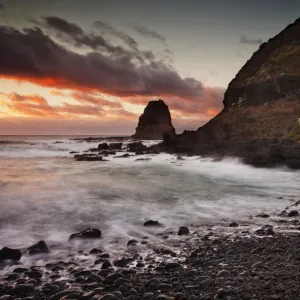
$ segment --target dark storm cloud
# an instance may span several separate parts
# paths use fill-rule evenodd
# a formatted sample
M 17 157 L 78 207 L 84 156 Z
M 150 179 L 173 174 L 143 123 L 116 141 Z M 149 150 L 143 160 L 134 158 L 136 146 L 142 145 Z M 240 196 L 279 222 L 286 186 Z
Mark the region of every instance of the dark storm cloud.
M 95 27 L 99 30 L 105 34 L 109 34 L 117 37 L 120 39 L 131 48 L 133 49 L 137 49 L 138 48 L 138 44 L 134 39 L 124 32 L 122 31 L 117 30 L 113 27 L 106 23 L 101 21 L 95 21 L 94 24 Z
M 247 38 L 246 36 L 242 36 L 240 40 L 240 43 L 243 44 L 259 45 L 263 43 L 263 40 L 260 38 Z
M 121 39 L 129 49 L 127 49 L 119 45 L 114 45 L 107 40 L 104 36 L 93 33 L 86 33 L 81 27 L 62 18 L 50 16 L 51 17 L 44 17 L 43 21 L 31 20 L 31 23 L 38 25 L 56 34 L 56 38 L 65 42 L 72 44 L 77 47 L 87 47 L 104 54 L 117 56 L 118 57 L 130 57 L 135 59 L 141 63 L 154 60 L 154 54 L 150 51 L 142 51 L 138 49 L 138 45 L 136 41 L 124 32 L 116 30 L 111 26 L 103 22 L 98 21 L 94 23 L 95 27 L 104 31 Z
M 0 3 L 0 11 L 3 10 L 4 11 L 5 10 L 4 5 Z
M 77 25 L 73 23 L 71 23 L 61 18 L 57 17 L 49 16 L 50 17 L 45 17 L 44 19 L 47 25 L 60 32 L 63 32 L 70 35 L 75 35 L 75 36 L 84 34 L 84 31 Z
M 158 40 L 164 43 L 166 42 L 166 38 L 162 35 L 155 31 L 150 29 L 145 26 L 139 25 L 134 25 L 133 27 L 138 33 L 147 38 L 150 38 Z
M 129 52 L 119 56 L 113 55 L 107 55 L 97 52 L 91 52 L 85 55 L 78 54 L 66 49 L 55 42 L 39 28 L 27 29 L 20 31 L 10 27 L 0 27 L 0 63 L 1 67 L 0 72 L 0 76 L 10 78 L 22 79 L 43 85 L 64 88 L 68 88 L 80 90 L 95 90 L 110 94 L 120 96 L 149 95 L 176 95 L 180 97 L 196 98 L 202 96 L 204 89 L 202 83 L 192 78 L 181 78 L 177 72 L 171 69 L 161 62 L 154 62 L 150 64 L 137 64 Z
M 67 20 L 58 17 L 52 16 L 44 17 L 44 23 L 39 22 L 43 26 L 56 32 L 58 38 L 63 40 L 67 42 L 74 42 L 76 46 L 86 46 L 91 48 L 95 50 L 98 49 L 112 53 L 121 53 L 122 51 L 121 47 L 113 46 L 101 36 L 92 34 L 85 33 L 83 29 L 76 24 L 68 22 Z

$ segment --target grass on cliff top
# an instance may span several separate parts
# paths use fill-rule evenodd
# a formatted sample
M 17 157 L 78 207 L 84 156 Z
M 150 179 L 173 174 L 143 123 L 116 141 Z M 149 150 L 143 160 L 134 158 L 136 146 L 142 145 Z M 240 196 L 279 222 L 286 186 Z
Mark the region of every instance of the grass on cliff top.
M 287 137 L 297 141 L 300 141 L 300 125 L 296 125 L 296 127 L 291 130 L 287 135 Z

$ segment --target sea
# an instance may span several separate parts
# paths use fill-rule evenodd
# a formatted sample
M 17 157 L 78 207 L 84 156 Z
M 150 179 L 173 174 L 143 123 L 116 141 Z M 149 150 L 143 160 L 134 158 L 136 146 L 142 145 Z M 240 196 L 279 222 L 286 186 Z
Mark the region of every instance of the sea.
M 300 172 L 282 168 L 269 169 L 257 168 L 242 164 L 237 158 L 228 158 L 220 161 L 194 156 L 179 160 L 172 154 L 145 155 L 152 159 L 148 161 L 136 161 L 136 157 L 122 158 L 107 157 L 107 161 L 76 161 L 71 151 L 81 152 L 98 146 L 99 142 L 89 142 L 77 136 L 0 136 L 0 248 L 5 246 L 13 248 L 23 249 L 41 240 L 51 246 L 51 255 L 62 256 L 66 253 L 87 247 L 86 242 L 74 245 L 67 242 L 70 234 L 91 227 L 101 229 L 103 238 L 88 247 L 98 247 L 116 256 L 126 248 L 127 241 L 131 239 L 141 240 L 150 236 L 155 238 L 158 230 L 142 226 L 146 220 L 158 220 L 162 225 L 161 230 L 178 230 L 179 226 L 190 226 L 199 230 L 208 226 L 227 226 L 231 222 L 248 222 L 258 226 L 264 221 L 254 216 L 261 213 L 278 213 L 287 206 L 300 199 Z M 102 142 L 113 142 L 113 138 L 108 138 L 104 136 Z M 143 141 L 148 146 L 159 141 Z M 123 141 L 125 145 L 131 141 L 129 137 Z M 25 264 L 27 258 L 22 259 Z

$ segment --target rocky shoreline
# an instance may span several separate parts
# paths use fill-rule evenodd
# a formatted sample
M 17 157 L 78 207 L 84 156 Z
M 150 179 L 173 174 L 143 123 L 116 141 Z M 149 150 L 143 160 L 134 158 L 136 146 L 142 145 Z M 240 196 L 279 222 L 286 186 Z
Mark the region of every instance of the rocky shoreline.
M 173 299 L 177 300 L 196 299 L 296 299 L 300 296 L 299 275 L 300 219 L 298 209 L 299 200 L 283 211 L 274 215 L 263 213 L 238 223 L 229 221 L 227 225 L 199 226 L 194 224 L 176 229 L 162 229 L 160 222 L 149 220 L 143 225 L 152 227 L 156 237 L 162 241 L 155 244 L 152 236 L 146 236 L 140 240 L 130 240 L 127 244 L 127 251 L 117 259 L 99 248 L 90 249 L 89 239 L 101 239 L 101 231 L 96 229 L 83 231 L 70 236 L 70 243 L 75 239 L 83 239 L 86 243 L 86 251 L 81 251 L 79 260 L 70 254 L 55 260 L 47 256 L 51 250 L 42 240 L 21 253 L 26 256 L 43 254 L 44 265 L 24 266 L 16 261 L 1 261 L 0 300 L 21 299 L 33 300 L 44 299 L 60 300 L 67 299 L 100 299 L 104 300 L 133 299 Z M 248 221 L 254 218 L 260 221 L 255 225 Z

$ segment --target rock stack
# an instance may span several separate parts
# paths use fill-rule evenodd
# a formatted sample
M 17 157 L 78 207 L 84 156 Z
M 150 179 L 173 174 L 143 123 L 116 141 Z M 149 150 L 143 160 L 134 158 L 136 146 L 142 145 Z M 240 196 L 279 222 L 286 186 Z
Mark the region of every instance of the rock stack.
M 151 140 L 162 140 L 164 135 L 168 134 L 175 137 L 175 130 L 172 124 L 171 117 L 168 107 L 163 100 L 159 100 L 155 101 L 150 101 L 146 107 L 143 114 L 140 116 L 137 128 L 136 129 L 136 133 L 132 136 L 136 139 Z

